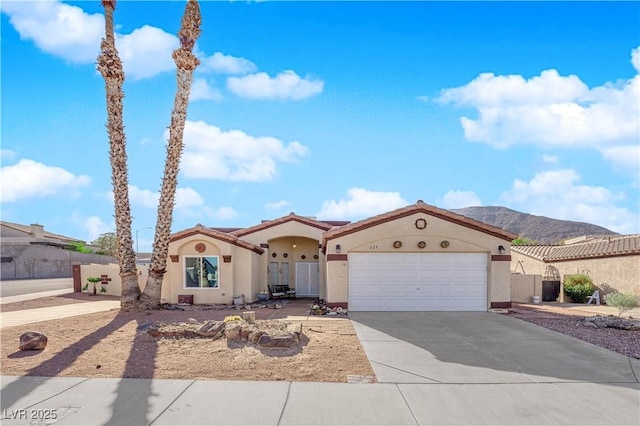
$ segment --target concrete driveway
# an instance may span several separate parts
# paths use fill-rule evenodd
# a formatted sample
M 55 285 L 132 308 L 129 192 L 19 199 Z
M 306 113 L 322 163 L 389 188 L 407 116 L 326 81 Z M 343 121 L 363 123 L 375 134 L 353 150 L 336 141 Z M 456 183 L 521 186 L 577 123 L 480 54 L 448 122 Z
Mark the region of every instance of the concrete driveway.
M 396 384 L 420 424 L 640 424 L 640 361 L 505 315 L 485 312 L 389 312 L 385 313 L 349 312 L 353 324 L 380 383 Z

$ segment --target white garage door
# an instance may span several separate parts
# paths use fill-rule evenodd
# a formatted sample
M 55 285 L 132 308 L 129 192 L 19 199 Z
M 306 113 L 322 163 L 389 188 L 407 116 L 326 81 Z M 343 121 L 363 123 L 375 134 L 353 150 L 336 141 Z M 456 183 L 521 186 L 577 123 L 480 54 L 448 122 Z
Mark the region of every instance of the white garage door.
M 349 285 L 348 308 L 354 311 L 485 311 L 487 307 L 487 255 L 472 253 L 463 254 L 417 253 L 350 253 L 348 257 L 348 274 Z

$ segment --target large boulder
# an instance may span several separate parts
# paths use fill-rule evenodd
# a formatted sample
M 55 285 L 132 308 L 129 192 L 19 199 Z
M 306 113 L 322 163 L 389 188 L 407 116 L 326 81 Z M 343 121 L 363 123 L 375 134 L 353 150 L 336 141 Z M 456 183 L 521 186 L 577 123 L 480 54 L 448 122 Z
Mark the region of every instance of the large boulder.
M 22 351 L 35 350 L 40 350 L 45 349 L 47 344 L 48 340 L 47 336 L 41 333 L 37 332 L 30 331 L 23 334 L 20 337 L 19 349 Z
M 632 319 L 628 319 L 610 316 L 593 316 L 589 317 L 585 317 L 577 323 L 583 326 L 594 328 L 611 328 L 623 330 L 636 331 L 640 331 L 640 320 Z
M 298 336 L 294 333 L 288 333 L 275 335 L 264 334 L 258 339 L 257 344 L 259 347 L 282 348 L 288 348 L 296 345 L 300 342 Z

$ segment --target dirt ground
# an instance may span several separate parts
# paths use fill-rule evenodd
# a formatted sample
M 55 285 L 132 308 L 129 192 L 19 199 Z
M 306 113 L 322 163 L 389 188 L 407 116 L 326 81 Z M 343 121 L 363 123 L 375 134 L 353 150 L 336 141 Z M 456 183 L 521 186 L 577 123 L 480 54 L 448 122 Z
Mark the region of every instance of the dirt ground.
M 140 325 L 184 322 L 191 318 L 203 322 L 207 320 L 221 320 L 230 315 L 242 315 L 242 311 L 230 308 L 224 309 L 161 310 L 143 313 L 124 312 L 117 310 L 1 329 L 1 375 L 63 376 L 72 377 L 111 377 L 224 380 L 342 382 L 359 381 L 376 382 L 373 370 L 349 320 L 343 316 L 311 316 L 302 321 L 302 333 L 299 346 L 285 349 L 273 348 L 261 349 L 252 344 L 228 346 L 226 339 L 159 339 L 137 331 Z M 29 309 L 45 306 L 85 303 L 96 298 L 104 300 L 105 296 L 89 296 L 85 294 L 76 294 L 70 297 L 52 297 L 3 305 L 2 311 Z M 302 320 L 309 311 L 310 301 L 292 300 L 286 301 L 282 309 L 252 308 L 257 319 L 280 318 L 291 314 Z M 41 351 L 18 351 L 19 336 L 27 331 L 37 331 L 49 337 L 47 347 Z
M 117 310 L 2 329 L 0 344 L 1 349 L 0 368 L 2 375 L 22 375 L 45 376 L 227 380 L 342 382 L 376 382 L 374 372 L 347 316 L 307 316 L 312 302 L 298 299 L 284 302 L 282 309 L 250 308 L 259 320 L 269 319 L 296 318 L 288 322 L 302 322 L 302 334 L 299 345 L 289 349 L 261 349 L 252 344 L 228 345 L 226 339 L 160 339 L 138 332 L 138 328 L 152 324 L 185 322 L 190 318 L 203 322 L 207 320 L 221 320 L 230 315 L 242 315 L 243 311 L 228 307 L 187 307 L 183 310 L 163 310 L 144 313 L 124 312 Z M 563 308 L 537 307 L 521 305 L 513 308 L 509 315 L 629 356 L 640 359 L 640 332 L 609 329 L 595 329 L 577 325 L 579 318 L 590 313 L 577 313 Z M 69 295 L 44 298 L 2 305 L 4 312 L 109 299 L 110 296 L 91 296 L 85 293 L 76 293 Z M 28 330 L 44 333 L 48 338 L 47 348 L 41 351 L 18 351 L 19 336 Z

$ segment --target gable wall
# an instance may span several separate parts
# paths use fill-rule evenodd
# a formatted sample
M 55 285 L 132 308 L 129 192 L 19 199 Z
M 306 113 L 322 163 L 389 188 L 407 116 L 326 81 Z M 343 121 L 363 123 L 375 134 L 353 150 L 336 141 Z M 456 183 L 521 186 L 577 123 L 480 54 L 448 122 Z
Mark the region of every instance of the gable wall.
M 258 291 L 255 278 L 256 271 L 252 264 L 257 262 L 258 254 L 246 249 L 209 237 L 198 234 L 170 243 L 167 270 L 163 283 L 162 298 L 163 303 L 178 303 L 178 295 L 194 295 L 194 304 L 223 304 L 232 303 L 234 296 L 244 295 L 247 302 L 255 300 Z M 185 288 L 184 267 L 184 255 L 205 256 L 219 255 L 219 288 L 215 289 L 203 288 Z M 199 243 L 203 243 L 206 248 L 204 252 L 200 253 L 194 247 Z M 225 263 L 222 255 L 231 255 L 231 262 Z M 170 257 L 178 255 L 178 261 L 174 262 Z
M 505 255 L 509 255 L 510 243 L 503 239 L 441 219 L 417 211 L 416 214 L 400 218 L 326 241 L 328 254 L 336 254 L 336 244 L 341 245 L 341 255 L 356 252 L 411 252 L 434 253 L 485 253 L 489 256 L 499 254 L 498 247 L 501 245 L 505 247 Z M 346 260 L 332 260 L 327 262 L 327 302 L 332 303 L 342 303 L 348 301 L 348 256 Z M 510 274 L 508 261 L 488 261 L 489 302 L 510 302 Z M 417 229 L 415 223 L 418 218 L 426 218 L 427 224 L 426 229 Z M 440 243 L 446 239 L 450 245 L 445 249 L 441 248 Z M 394 241 L 402 241 L 402 247 L 395 249 L 393 245 Z M 423 250 L 418 247 L 420 240 L 427 244 Z

